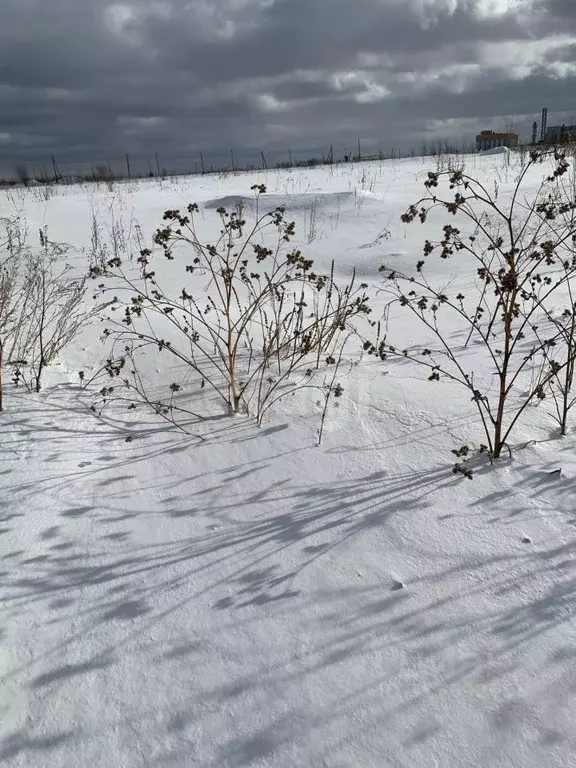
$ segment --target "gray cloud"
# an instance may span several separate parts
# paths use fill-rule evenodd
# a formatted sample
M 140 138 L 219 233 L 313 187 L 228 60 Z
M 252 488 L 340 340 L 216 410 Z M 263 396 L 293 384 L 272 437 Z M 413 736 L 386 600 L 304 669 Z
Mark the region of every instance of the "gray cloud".
M 470 137 L 481 127 L 501 127 L 514 117 L 516 126 L 527 135 L 532 121 L 546 103 L 552 118 L 569 119 L 576 77 L 576 4 L 571 0 L 55 0 L 2 0 L 0 35 L 0 165 L 10 169 L 18 160 L 42 164 L 54 153 L 61 163 L 119 161 L 128 151 L 137 162 L 161 152 L 163 164 L 176 168 L 191 167 L 200 150 L 208 156 L 234 148 L 240 163 L 263 148 L 268 152 L 354 144 L 358 133 L 367 145 L 404 148 L 442 137 Z

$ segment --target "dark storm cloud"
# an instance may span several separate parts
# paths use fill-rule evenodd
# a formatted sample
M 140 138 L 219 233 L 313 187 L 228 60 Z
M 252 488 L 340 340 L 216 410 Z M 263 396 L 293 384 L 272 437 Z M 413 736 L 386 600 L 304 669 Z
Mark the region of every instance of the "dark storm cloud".
M 502 124 L 506 116 L 516 116 L 518 126 L 528 132 L 532 118 L 546 102 L 551 112 L 570 113 L 576 78 L 576 2 L 572 0 L 123 0 L 1 0 L 0 19 L 0 163 L 6 168 L 21 160 L 41 162 L 54 152 L 61 161 L 122 157 L 125 152 L 146 157 L 161 150 L 164 162 L 173 165 L 202 151 L 269 147 L 312 147 L 354 141 L 358 132 L 367 141 L 386 147 L 418 145 L 428 130 L 454 135 Z
M 541 8 L 548 12 L 548 13 L 551 18 L 563 21 L 567 21 L 571 20 L 576 22 L 576 7 L 572 0 L 539 0 L 537 7 Z

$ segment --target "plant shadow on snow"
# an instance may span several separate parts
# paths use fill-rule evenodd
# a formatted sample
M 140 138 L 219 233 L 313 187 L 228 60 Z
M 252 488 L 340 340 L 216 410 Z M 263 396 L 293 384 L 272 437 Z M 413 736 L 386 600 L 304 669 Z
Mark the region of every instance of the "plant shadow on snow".
M 57 410 L 45 403 L 12 423 L 11 448 L 17 452 L 26 445 L 32 429 L 39 452 L 45 438 L 52 464 L 59 461 L 53 450 L 69 451 L 68 441 L 82 440 L 82 457 L 91 463 L 70 473 L 58 473 L 6 485 L 6 495 L 26 499 L 31 510 L 41 504 L 45 494 L 58 494 L 70 502 L 37 533 L 37 550 L 8 552 L 1 604 L 8 622 L 44 609 L 47 626 L 65 626 L 64 638 L 9 673 L 24 676 L 30 690 L 42 690 L 57 703 L 60 692 L 90 676 L 114 675 L 125 664 L 175 664 L 204 655 L 212 638 L 189 638 L 146 652 L 139 640 L 160 635 L 165 624 L 174 629 L 173 618 L 199 609 L 213 614 L 221 633 L 250 626 L 265 611 L 277 623 L 289 622 L 306 633 L 306 619 L 298 617 L 313 602 L 315 633 L 308 647 L 287 661 L 259 659 L 251 672 L 232 671 L 229 680 L 197 694 L 217 706 L 240 700 L 248 709 L 280 688 L 313 684 L 335 669 L 351 678 L 334 703 L 271 714 L 269 726 L 230 737 L 214 765 L 244 766 L 268 757 L 330 723 L 336 723 L 341 734 L 330 746 L 335 750 L 351 736 L 350 713 L 359 711 L 384 684 L 395 685 L 394 672 L 372 674 L 370 682 L 356 682 L 353 669 L 366 658 L 386 659 L 391 644 L 401 649 L 398 666 L 409 663 L 424 669 L 431 658 L 442 673 L 422 686 L 407 689 L 397 702 L 384 705 L 378 716 L 366 710 L 365 728 L 393 727 L 397 718 L 420 709 L 445 690 L 464 681 L 485 685 L 516 670 L 522 648 L 554 627 L 571 621 L 576 603 L 576 574 L 571 556 L 573 542 L 536 551 L 524 548 L 482 560 L 463 556 L 410 580 L 407 588 L 393 591 L 393 579 L 364 573 L 355 583 L 339 586 L 339 568 L 355 568 L 349 544 L 367 546 L 394 534 L 394 520 L 430 509 L 435 493 L 458 483 L 446 466 L 427 471 L 392 474 L 383 472 L 296 487 L 289 477 L 275 483 L 268 478 L 282 476 L 282 454 L 189 477 L 167 476 L 162 483 L 148 486 L 135 470 L 142 462 L 191 449 L 189 440 L 165 433 L 165 426 L 144 428 L 156 441 L 115 448 L 123 424 L 99 422 L 98 430 L 55 423 Z M 71 733 L 37 739 L 21 730 L 0 743 L 0 755 L 6 758 L 61 748 Z M 478 501 L 478 507 L 505 507 L 507 516 L 526 513 L 525 496 L 519 483 Z M 547 468 L 529 480 L 527 494 L 537 496 L 552 484 L 560 495 L 575 492 L 573 481 L 544 474 Z M 165 731 L 180 734 L 196 718 L 196 704 L 169 711 Z M 492 650 L 449 661 L 445 650 L 460 647 L 472 636 L 484 636 Z M 406 741 L 406 746 L 425 743 L 439 732 L 437 724 L 417 721 Z M 515 701 L 495 711 L 495 720 L 522 717 L 522 707 Z M 152 541 L 140 541 L 135 525 L 145 517 L 157 531 Z M 551 664 L 566 658 L 567 648 L 550 648 Z M 229 440 L 254 439 L 243 423 Z M 489 598 L 493 610 L 475 612 L 469 605 Z M 282 424 L 259 432 L 270 438 L 288 428 Z M 91 637 L 89 658 L 77 660 L 87 636 Z M 153 491 L 153 503 L 141 503 L 135 492 Z M 104 492 L 97 504 L 90 502 L 92 489 L 100 484 Z M 336 580 L 314 580 L 324 570 Z M 522 598 L 511 600 L 522 583 Z
M 131 411 L 125 403 L 115 405 L 112 401 L 109 407 L 103 410 L 97 407 L 98 396 L 95 391 L 68 384 L 60 384 L 52 387 L 35 401 L 26 394 L 20 397 L 16 391 L 11 392 L 12 399 L 17 401 L 19 418 L 11 422 L 12 427 L 20 427 L 21 444 L 25 444 L 25 439 L 34 435 L 36 440 L 44 437 L 52 443 L 57 443 L 75 436 L 90 435 L 96 431 L 103 438 L 124 438 L 130 440 L 151 438 L 158 435 L 165 435 L 171 438 L 176 434 L 183 434 L 192 441 L 201 439 L 193 430 L 205 424 L 210 440 L 216 440 L 226 433 L 234 435 L 241 432 L 246 420 L 231 421 L 226 414 L 220 411 L 201 419 L 191 416 L 188 420 L 182 419 L 180 428 L 154 414 L 150 406 L 141 403 L 135 411 Z M 85 424 L 85 430 L 66 426 L 66 420 L 80 418 Z M 188 403 L 200 395 L 187 394 L 186 399 Z
M 102 658 L 100 659 L 93 659 L 86 663 L 66 665 L 47 673 L 39 675 L 32 680 L 31 687 L 36 688 L 41 688 L 65 679 L 83 675 L 95 670 L 104 669 L 110 665 L 111 661 L 107 659 Z
M 72 732 L 65 732 L 50 736 L 45 736 L 38 738 L 31 737 L 22 731 L 18 731 L 5 739 L 0 745 L 0 759 L 7 760 L 17 757 L 24 753 L 29 755 L 33 753 L 49 754 L 49 751 L 61 746 L 74 735 Z
M 370 648 L 379 634 L 390 629 L 417 654 L 427 655 L 437 653 L 446 642 L 444 622 L 436 623 L 429 619 L 441 605 L 430 604 L 409 609 L 414 596 L 407 592 L 381 597 L 381 588 L 322 591 L 316 597 L 321 607 L 321 616 L 330 639 L 325 648 L 314 649 L 320 661 L 305 660 L 281 680 L 287 684 L 296 676 L 309 674 L 331 665 L 341 665 Z M 249 543 L 274 543 L 281 547 L 300 542 L 313 533 L 332 531 L 343 523 L 342 519 L 330 520 L 330 510 L 336 502 L 345 522 L 352 522 L 346 537 L 363 526 L 362 520 L 352 521 L 353 512 L 342 508 L 342 501 L 334 488 L 307 489 L 295 497 L 295 510 L 311 500 L 313 505 L 310 515 L 283 516 L 255 526 L 232 538 L 219 533 L 205 541 L 194 553 L 190 540 L 168 554 L 159 551 L 141 560 L 122 558 L 100 569 L 76 568 L 63 557 L 51 565 L 52 581 L 45 578 L 22 581 L 17 585 L 28 590 L 30 599 L 44 599 L 60 591 L 71 592 L 80 585 L 96 590 L 99 585 L 129 580 L 132 574 L 161 569 L 180 559 L 191 560 L 202 555 L 230 549 L 231 556 L 237 547 Z M 225 583 L 234 587 L 235 597 L 227 604 L 216 602 L 218 608 L 239 608 L 299 596 L 297 591 L 272 593 L 297 574 L 277 575 L 277 567 L 267 566 L 225 579 Z M 269 754 L 306 727 L 304 721 L 297 717 L 278 721 L 268 732 L 232 742 L 225 749 L 231 765 L 249 765 L 251 761 Z M 574 600 L 573 587 L 536 604 L 523 612 L 517 612 L 495 624 L 493 629 L 520 641 L 530 633 L 544 630 L 541 625 L 549 626 L 555 615 L 554 603 L 560 600 Z M 31 685 L 38 687 L 65 681 L 74 676 L 103 670 L 110 660 L 97 659 L 86 663 L 57 668 L 34 679 Z M 251 690 L 271 687 L 279 682 L 275 670 L 260 670 L 251 679 L 235 682 L 213 695 L 221 700 L 242 696 Z M 475 674 L 481 666 L 470 661 L 455 672 L 449 683 Z M 453 640 L 470 629 L 469 622 L 451 620 Z M 309 555 L 321 554 L 331 545 L 309 545 L 302 550 Z M 146 590 L 152 600 L 156 591 L 166 589 L 169 585 L 161 579 Z M 34 749 L 34 739 L 20 743 L 19 750 Z M 374 500 L 374 491 L 368 491 L 363 501 L 369 504 Z M 120 619 L 122 610 L 109 609 L 104 619 L 108 621 L 116 610 Z M 342 610 L 352 602 L 361 605 L 355 610 Z M 134 610 L 127 614 L 132 619 L 145 614 Z M 184 653 L 195 653 L 196 647 L 185 648 Z M 316 524 L 312 531 L 306 531 L 309 523 Z M 179 652 L 175 651 L 167 657 L 174 658 Z M 177 717 L 187 719 L 181 712 Z M 451 574 L 443 573 L 442 580 Z M 459 597 L 453 595 L 455 605 Z

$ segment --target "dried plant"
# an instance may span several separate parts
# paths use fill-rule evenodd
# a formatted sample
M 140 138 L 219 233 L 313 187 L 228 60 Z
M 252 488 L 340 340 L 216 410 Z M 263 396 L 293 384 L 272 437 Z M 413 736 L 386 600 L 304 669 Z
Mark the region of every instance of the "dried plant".
M 468 229 L 467 233 L 453 224 L 445 224 L 440 241 L 425 240 L 423 256 L 410 274 L 384 266 L 380 269 L 390 298 L 389 313 L 397 306 L 406 310 L 424 327 L 431 341 L 408 348 L 392 340 L 390 323 L 386 324 L 384 337 L 365 344 L 368 351 L 384 359 L 402 357 L 427 368 L 431 382 L 447 379 L 467 389 L 477 408 L 487 443 L 484 448 L 492 459 L 498 459 L 506 447 L 510 451 L 509 437 L 530 403 L 545 399 L 550 383 L 568 368 L 570 356 L 560 361 L 552 359 L 551 351 L 566 332 L 564 328 L 547 322 L 551 309 L 576 273 L 576 201 L 572 189 L 562 182 L 570 166 L 564 154 L 557 151 L 533 152 L 520 172 L 508 203 L 501 200 L 484 185 L 459 169 L 443 172 L 430 172 L 425 183 L 426 194 L 403 215 L 403 222 L 426 221 L 432 210 L 443 210 Z M 433 285 L 426 275 L 426 265 L 433 256 L 457 262 L 459 272 L 472 276 L 473 288 L 458 290 L 456 280 L 440 287 Z M 545 171 L 537 192 L 527 199 L 524 195 L 528 171 L 540 167 Z M 479 369 L 468 369 L 466 345 L 470 340 L 486 352 Z M 468 334 L 467 343 L 460 346 L 450 334 L 456 327 Z M 496 380 L 495 390 L 489 383 Z
M 3 411 L 4 369 L 7 349 L 11 341 L 14 330 L 18 324 L 20 305 L 18 278 L 19 270 L 19 259 L 23 247 L 21 230 L 18 226 L 18 219 L 5 219 L 0 222 L 3 226 L 4 232 L 0 244 L 0 411 Z
M 329 397 L 336 382 L 326 372 L 340 365 L 342 348 L 354 330 L 353 319 L 370 313 L 365 285 L 356 285 L 355 276 L 344 286 L 337 285 L 333 276 L 316 273 L 311 260 L 289 245 L 295 230 L 294 223 L 286 220 L 283 207 L 260 216 L 248 225 L 242 206 L 230 211 L 218 208 L 222 231 L 214 244 L 205 244 L 199 239 L 195 221 L 200 209 L 192 203 L 185 212 L 170 210 L 164 213 L 165 226 L 156 232 L 154 240 L 165 260 L 180 268 L 184 286 L 177 296 L 161 287 L 159 269 L 154 265 L 159 256 L 144 248 L 138 260 L 139 270 L 136 275 L 117 257 L 109 260 L 106 271 L 95 267 L 92 272 L 94 278 L 107 277 L 99 286 L 99 296 L 110 291 L 116 295 L 106 322 L 105 335 L 113 340 L 108 371 L 124 371 L 119 383 L 144 397 L 156 409 L 165 406 L 166 415 L 175 413 L 172 395 L 186 388 L 182 382 L 172 382 L 168 392 L 172 404 L 159 406 L 158 399 L 147 396 L 137 358 L 151 348 L 175 357 L 196 380 L 196 386 L 214 391 L 229 413 L 248 412 L 260 423 L 271 405 L 303 388 L 315 388 Z M 256 206 L 266 187 L 255 185 Z
M 34 248 L 28 244 L 26 228 L 22 220 L 17 217 L 4 223 L 7 237 L 0 263 L 0 373 L 7 366 L 12 367 L 14 383 L 35 391 L 41 391 L 44 370 L 76 336 L 87 323 L 103 308 L 86 303 L 87 277 L 77 277 L 70 266 L 62 261 L 69 249 L 67 245 L 49 240 L 46 228 L 39 231 L 39 248 Z M 0 380 L 0 411 L 2 407 L 2 384 Z

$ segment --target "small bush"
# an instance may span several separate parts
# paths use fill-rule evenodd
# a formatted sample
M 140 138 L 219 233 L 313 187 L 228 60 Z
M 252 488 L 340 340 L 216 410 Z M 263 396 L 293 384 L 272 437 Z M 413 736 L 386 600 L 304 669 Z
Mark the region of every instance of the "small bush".
M 428 174 L 424 196 L 402 216 L 404 223 L 425 222 L 432 210 L 445 211 L 455 223 L 445 224 L 440 240 L 425 240 L 423 254 L 412 272 L 401 272 L 386 265 L 381 268 L 386 293 L 391 297 L 388 312 L 398 306 L 416 318 L 430 340 L 408 349 L 393 340 L 391 323 L 386 325 L 384 337 L 366 345 L 367 350 L 383 359 L 398 357 L 408 359 L 427 369 L 430 381 L 450 380 L 468 391 L 478 410 L 491 458 L 500 458 L 512 432 L 530 404 L 545 399 L 551 385 L 565 370 L 571 387 L 572 371 L 567 367 L 575 352 L 558 359 L 553 351 L 563 340 L 573 347 L 573 327 L 548 322 L 557 302 L 562 300 L 576 272 L 576 198 L 573 185 L 565 182 L 570 166 L 563 152 L 533 152 L 520 173 L 508 203 L 499 199 L 497 186 L 493 193 L 461 168 Z M 438 287 L 428 280 L 426 266 L 433 257 L 456 262 L 459 272 L 469 275 L 472 288 L 457 290 L 454 279 Z M 526 173 L 542 165 L 545 174 L 535 195 L 525 197 Z M 466 349 L 473 340 L 485 353 L 482 369 L 468 369 Z M 457 328 L 467 337 L 461 346 L 452 335 Z
M 240 206 L 231 211 L 221 208 L 217 211 L 221 224 L 220 235 L 213 244 L 202 243 L 197 234 L 198 205 L 190 204 L 185 211 L 171 210 L 164 212 L 165 225 L 156 232 L 154 241 L 165 262 L 174 262 L 183 286 L 178 294 L 162 288 L 158 253 L 144 248 L 138 260 L 139 272 L 134 276 L 118 257 L 109 260 L 106 270 L 93 268 L 93 278 L 106 277 L 98 295 L 111 291 L 117 294 L 107 319 L 105 335 L 114 341 L 106 372 L 163 414 L 173 417 L 178 410 L 174 395 L 185 388 L 183 381 L 173 381 L 162 403 L 148 395 L 139 362 L 140 356 L 151 348 L 175 358 L 196 378 L 196 387 L 213 390 L 231 414 L 242 411 L 254 416 L 260 424 L 266 412 L 276 401 L 306 387 L 321 390 L 327 399 L 338 387 L 333 371 L 338 370 L 347 338 L 355 332 L 354 318 L 370 313 L 365 284 L 357 285 L 354 275 L 346 285 L 337 285 L 332 269 L 331 274 L 316 273 L 312 260 L 290 245 L 296 225 L 286 219 L 283 207 L 257 217 L 249 225 Z M 256 206 L 266 187 L 255 185 Z M 113 394 L 105 388 L 106 399 Z
M 93 319 L 103 307 L 88 305 L 86 301 L 87 277 L 75 277 L 71 272 L 71 267 L 62 262 L 69 246 L 49 240 L 46 228 L 39 232 L 40 248 L 34 248 L 28 244 L 26 227 L 20 218 L 4 221 L 6 238 L 0 253 L 0 409 L 2 411 L 3 371 L 6 366 L 12 367 L 14 384 L 39 392 L 42 386 L 42 380 L 45 369 L 76 336 L 84 326 Z

